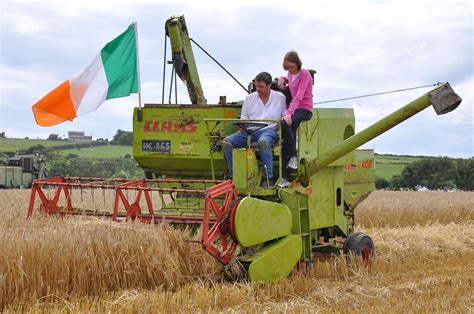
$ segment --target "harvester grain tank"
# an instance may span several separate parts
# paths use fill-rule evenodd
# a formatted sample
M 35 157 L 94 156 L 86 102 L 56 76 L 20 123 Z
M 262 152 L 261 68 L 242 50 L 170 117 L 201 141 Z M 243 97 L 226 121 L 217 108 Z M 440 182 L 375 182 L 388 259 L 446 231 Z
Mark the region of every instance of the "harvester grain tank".
M 34 186 L 28 215 L 32 215 L 35 192 L 43 199 L 42 185 L 56 186 L 55 199 L 43 201 L 42 211 L 54 214 L 81 214 L 108 217 L 116 221 L 135 219 L 144 221 L 192 224 L 202 227 L 202 246 L 224 265 L 224 273 L 231 279 L 247 278 L 252 281 L 264 281 L 286 277 L 300 261 L 312 265 L 314 253 L 329 253 L 352 252 L 361 256 L 367 267 L 374 250 L 373 243 L 369 236 L 360 232 L 354 233 L 354 205 L 372 188 L 368 185 L 359 189 L 347 188 L 343 166 L 355 164 L 355 149 L 431 105 L 441 114 L 451 111 L 460 104 L 461 99 L 446 82 L 359 133 L 355 134 L 355 119 L 353 109 L 341 108 L 313 108 L 313 119 L 301 123 L 297 135 L 299 168 L 292 175 L 292 184 L 289 188 L 261 187 L 262 167 L 258 150 L 251 143 L 245 148 L 233 150 L 233 179 L 226 178 L 226 165 L 222 148 L 224 138 L 238 129 L 279 121 L 245 120 L 239 119 L 241 103 L 223 103 L 208 105 L 202 93 L 198 73 L 189 43 L 189 36 L 183 16 L 169 18 L 165 25 L 171 42 L 174 71 L 186 82 L 192 104 L 147 104 L 133 110 L 133 156 L 144 170 L 147 178 L 142 180 L 108 180 L 96 178 L 57 178 L 39 181 Z M 59 206 L 58 199 L 62 192 L 69 201 L 70 189 L 88 187 L 116 190 L 114 208 L 97 212 L 79 210 L 70 202 L 65 206 Z M 275 171 L 281 179 L 281 139 L 273 149 Z M 125 191 L 136 190 L 136 197 L 127 197 Z M 161 200 L 159 208 L 152 203 L 157 198 Z M 125 210 L 118 209 L 121 202 Z
M 376 179 L 375 172 L 375 154 L 373 149 L 357 149 L 355 152 L 355 164 L 348 164 L 344 165 L 344 191 L 345 203 L 352 204 L 353 208 L 355 206 L 368 196 L 368 194 L 376 189 L 375 183 Z

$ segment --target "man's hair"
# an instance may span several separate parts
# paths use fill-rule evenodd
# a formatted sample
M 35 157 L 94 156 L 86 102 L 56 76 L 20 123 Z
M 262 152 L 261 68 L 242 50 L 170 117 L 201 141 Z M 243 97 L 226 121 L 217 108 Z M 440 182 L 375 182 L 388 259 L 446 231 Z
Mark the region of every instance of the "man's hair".
M 259 82 L 263 82 L 267 85 L 271 84 L 272 80 L 272 76 L 267 72 L 261 72 L 257 74 L 254 80 Z
M 297 52 L 293 50 L 291 50 L 285 54 L 283 62 L 283 68 L 284 70 L 288 70 L 288 68 L 286 68 L 285 64 L 286 60 L 288 62 L 294 63 L 297 65 L 297 69 L 298 71 L 301 70 L 302 64 L 302 62 Z

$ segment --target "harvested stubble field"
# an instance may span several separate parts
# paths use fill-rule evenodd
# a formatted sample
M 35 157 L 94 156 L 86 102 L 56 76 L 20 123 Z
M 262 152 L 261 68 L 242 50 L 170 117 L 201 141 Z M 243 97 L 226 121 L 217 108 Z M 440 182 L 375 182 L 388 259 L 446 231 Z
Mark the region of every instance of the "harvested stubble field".
M 449 311 L 470 312 L 474 310 L 473 288 L 474 284 L 474 192 L 449 193 L 437 192 L 425 193 L 376 191 L 360 204 L 356 211 L 358 228 L 372 236 L 376 247 L 376 255 L 369 273 L 340 256 L 318 261 L 308 274 L 296 273 L 290 278 L 266 284 L 246 283 L 226 283 L 222 281 L 219 265 L 196 244 L 188 242 L 189 235 L 165 225 L 154 226 L 136 223 L 112 223 L 78 217 L 62 220 L 37 215 L 29 221 L 25 220 L 29 190 L 0 190 L 0 210 L 2 217 L 0 224 L 0 309 L 9 312 L 191 312 L 199 311 L 302 312 L 444 312 Z

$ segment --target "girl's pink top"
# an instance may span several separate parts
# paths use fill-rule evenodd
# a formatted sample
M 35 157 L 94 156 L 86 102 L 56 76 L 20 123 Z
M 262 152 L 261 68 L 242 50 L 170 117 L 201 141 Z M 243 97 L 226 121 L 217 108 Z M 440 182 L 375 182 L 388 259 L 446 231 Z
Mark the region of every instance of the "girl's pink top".
M 298 109 L 304 109 L 312 112 L 313 105 L 312 94 L 312 90 L 313 84 L 311 75 L 307 69 L 301 69 L 298 75 L 294 81 L 292 81 L 292 75 L 289 71 L 287 77 L 292 98 L 291 102 L 287 110 L 286 114 L 291 115 Z

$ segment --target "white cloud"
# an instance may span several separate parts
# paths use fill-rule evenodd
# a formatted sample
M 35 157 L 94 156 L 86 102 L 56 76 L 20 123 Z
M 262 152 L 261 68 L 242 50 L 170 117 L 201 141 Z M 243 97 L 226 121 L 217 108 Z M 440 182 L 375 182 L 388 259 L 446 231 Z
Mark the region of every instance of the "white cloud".
M 78 118 L 75 122 L 48 128 L 36 127 L 30 108 L 32 104 L 60 83 L 81 70 L 105 43 L 122 31 L 132 21 L 138 20 L 143 103 L 160 103 L 162 96 L 162 68 L 165 19 L 174 14 L 185 14 L 190 34 L 246 86 L 256 73 L 265 70 L 275 75 L 283 75 L 282 58 L 286 50 L 295 49 L 300 53 L 305 67 L 316 69 L 315 102 L 446 81 L 464 98 L 461 106 L 449 115 L 437 117 L 428 109 L 375 140 L 376 149 L 394 153 L 410 153 L 417 151 L 433 154 L 472 156 L 473 138 L 473 52 L 472 3 L 468 1 L 455 2 L 441 1 L 337 1 L 333 2 L 303 1 L 290 5 L 287 1 L 154 1 L 131 2 L 121 0 L 112 2 L 80 1 L 1 2 L 1 78 L 1 129 L 6 131 L 8 136 L 23 136 L 66 132 L 72 128 L 92 133 L 97 137 L 111 137 L 118 128 L 131 130 L 133 106 L 137 104 L 136 96 L 107 102 L 95 112 Z M 355 109 L 358 131 L 414 99 L 429 89 L 321 105 L 325 107 L 351 107 Z M 216 103 L 222 94 L 230 101 L 243 99 L 245 94 L 240 87 L 195 46 L 194 51 L 205 95 L 209 103 Z M 185 86 L 178 82 L 179 102 L 189 103 Z M 168 101 L 169 84 L 165 86 L 165 102 Z M 166 80 L 171 72 L 168 66 Z

